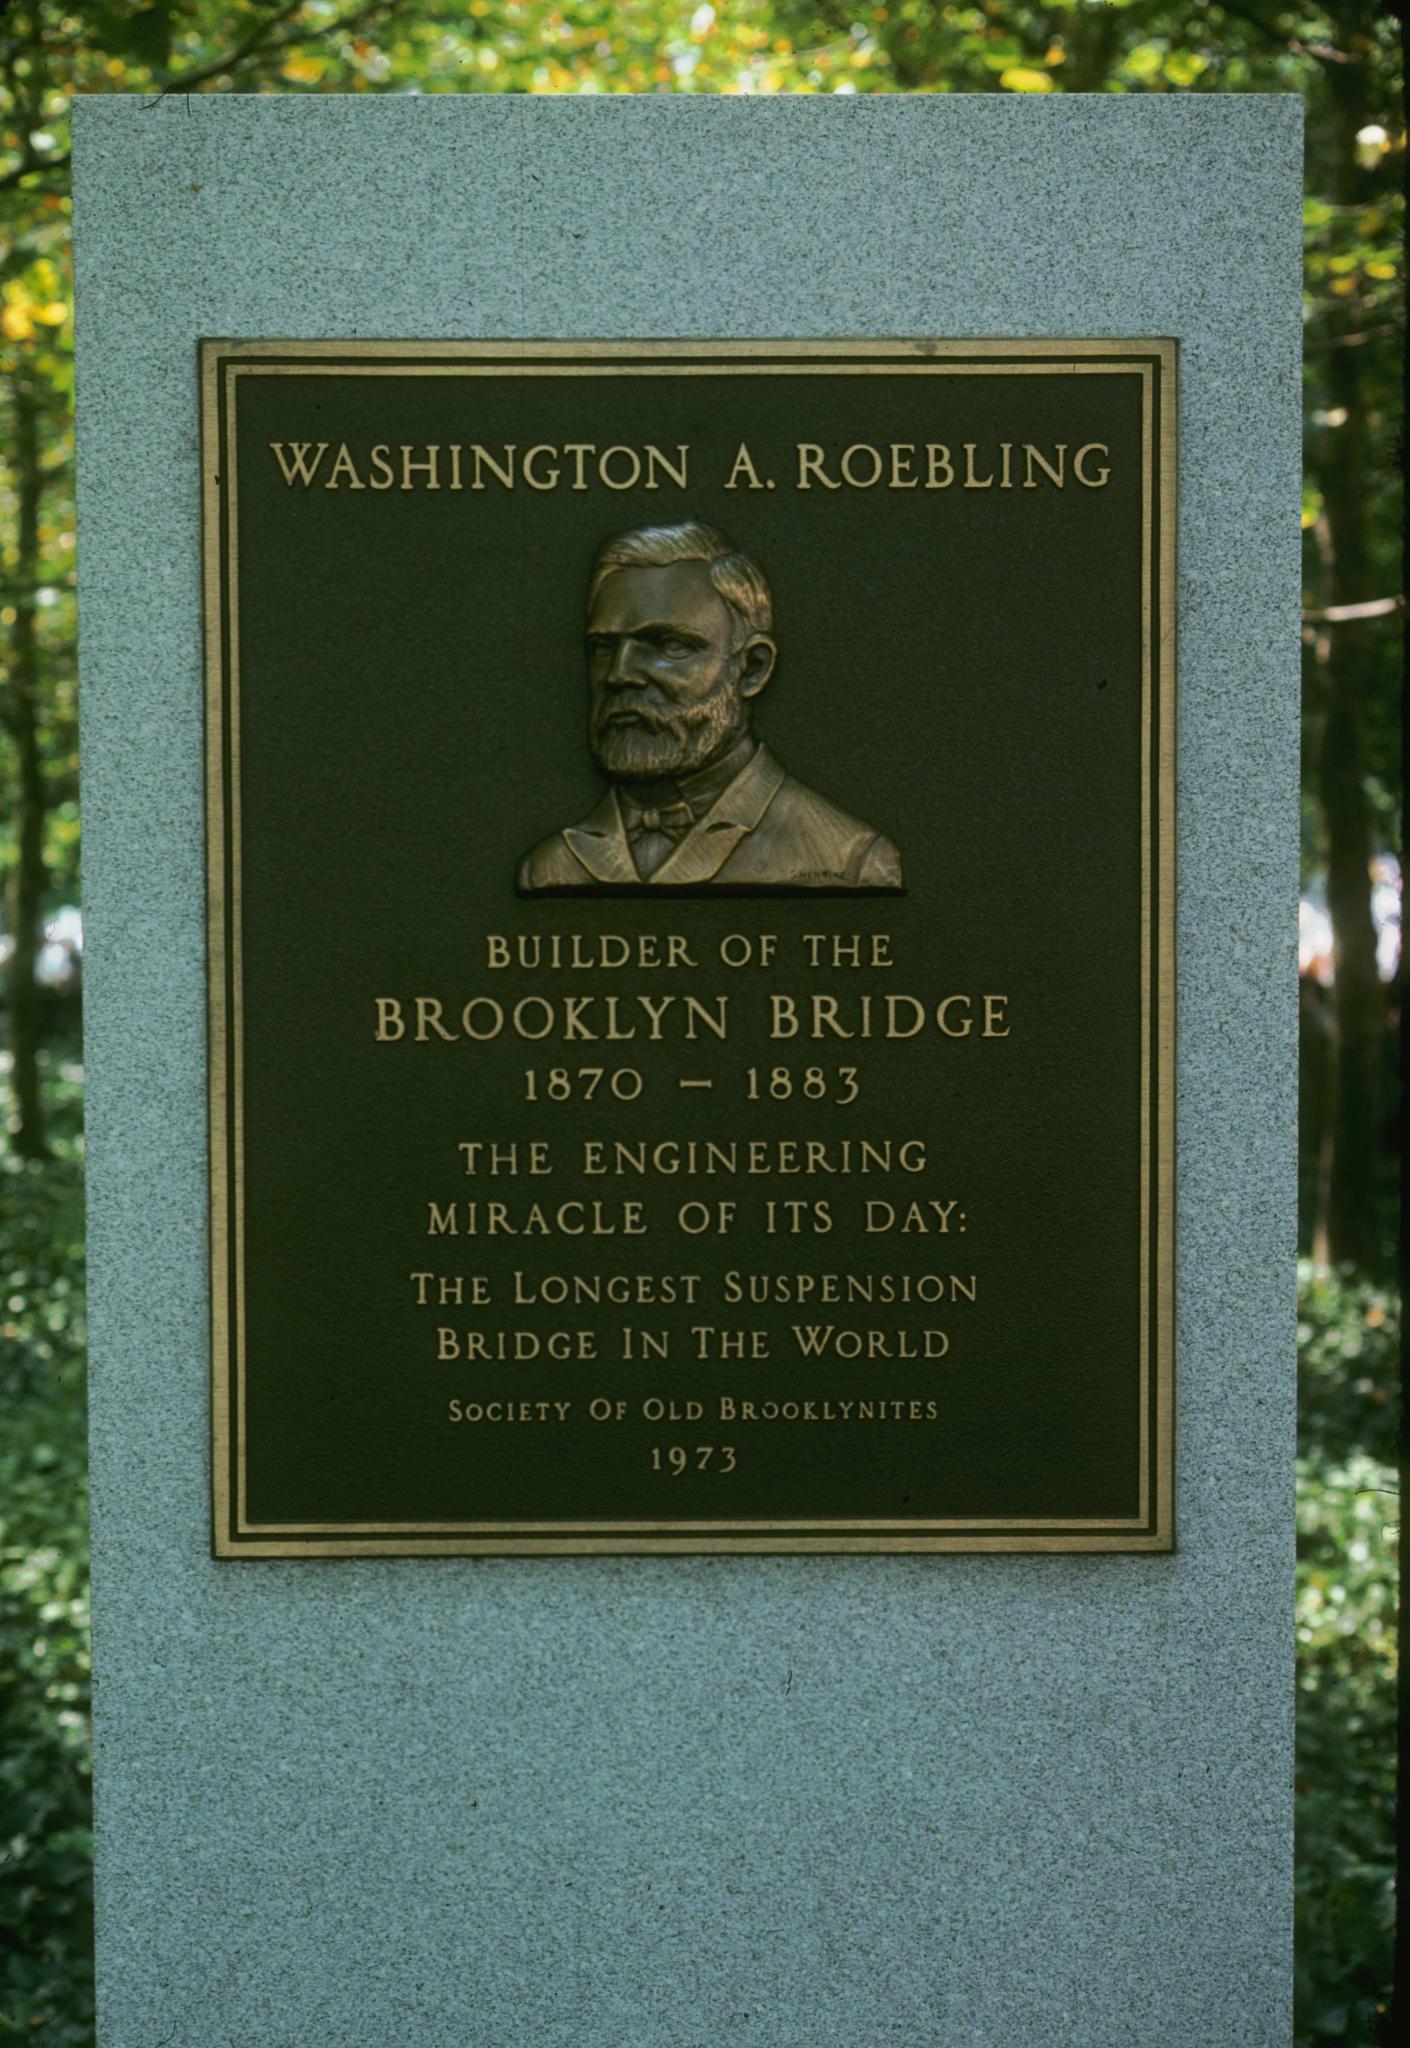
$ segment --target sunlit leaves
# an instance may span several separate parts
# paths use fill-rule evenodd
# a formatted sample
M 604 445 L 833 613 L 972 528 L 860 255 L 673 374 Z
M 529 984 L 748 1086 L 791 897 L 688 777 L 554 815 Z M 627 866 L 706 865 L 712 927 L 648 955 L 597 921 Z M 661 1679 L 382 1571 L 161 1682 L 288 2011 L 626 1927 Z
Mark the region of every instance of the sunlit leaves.
M 1165 79 L 1175 88 L 1187 88 L 1193 85 L 1209 68 L 1209 58 L 1202 53 L 1187 49 L 1177 49 L 1166 52 L 1161 68 Z
M 292 55 L 280 65 L 280 78 L 286 82 L 304 86 L 317 84 L 326 76 L 329 60 L 321 55 Z
M 1141 43 L 1126 53 L 1121 67 L 1130 78 L 1138 80 L 1153 80 L 1159 76 L 1163 68 L 1165 54 L 1161 45 L 1154 43 Z

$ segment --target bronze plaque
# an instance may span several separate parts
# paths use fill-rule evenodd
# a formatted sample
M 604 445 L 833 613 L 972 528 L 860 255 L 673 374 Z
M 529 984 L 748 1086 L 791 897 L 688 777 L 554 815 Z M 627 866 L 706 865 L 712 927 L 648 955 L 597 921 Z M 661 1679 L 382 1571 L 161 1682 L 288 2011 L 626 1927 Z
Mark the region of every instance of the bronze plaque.
M 1172 1547 L 1173 846 L 1175 344 L 1157 340 L 584 343 L 260 342 L 202 344 L 207 642 L 214 1550 L 221 1557 L 457 1553 L 1166 1550 Z

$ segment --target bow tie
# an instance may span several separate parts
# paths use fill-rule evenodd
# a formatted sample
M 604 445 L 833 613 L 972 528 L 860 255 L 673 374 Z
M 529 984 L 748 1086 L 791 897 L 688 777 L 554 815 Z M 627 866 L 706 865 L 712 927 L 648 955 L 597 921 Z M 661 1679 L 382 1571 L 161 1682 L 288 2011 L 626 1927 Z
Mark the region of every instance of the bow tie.
M 638 808 L 628 801 L 627 831 L 631 837 L 658 831 L 677 838 L 688 830 L 695 819 L 690 804 L 682 801 L 658 807 Z

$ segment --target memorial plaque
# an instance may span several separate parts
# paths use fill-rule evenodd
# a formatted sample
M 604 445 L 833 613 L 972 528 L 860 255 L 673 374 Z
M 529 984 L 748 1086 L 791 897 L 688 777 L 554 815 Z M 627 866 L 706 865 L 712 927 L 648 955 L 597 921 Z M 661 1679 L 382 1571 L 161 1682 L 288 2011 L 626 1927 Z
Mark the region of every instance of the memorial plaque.
M 534 1552 L 1167 1550 L 1172 1546 L 1174 343 L 1096 340 L 636 343 L 204 342 L 215 1552 L 219 1557 Z

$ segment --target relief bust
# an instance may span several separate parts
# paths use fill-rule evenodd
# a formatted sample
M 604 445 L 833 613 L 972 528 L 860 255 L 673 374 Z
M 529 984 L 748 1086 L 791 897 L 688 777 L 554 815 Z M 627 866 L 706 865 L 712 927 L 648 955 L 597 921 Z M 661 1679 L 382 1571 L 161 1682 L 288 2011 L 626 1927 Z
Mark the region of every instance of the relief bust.
M 896 891 L 903 887 L 899 852 L 891 840 L 790 776 L 751 731 L 751 708 L 773 673 L 777 657 L 770 588 L 760 565 L 713 526 L 685 521 L 632 529 L 608 539 L 597 551 L 589 582 L 586 629 L 590 750 L 609 787 L 591 814 L 542 840 L 521 861 L 516 882 L 521 893 L 625 886 Z

